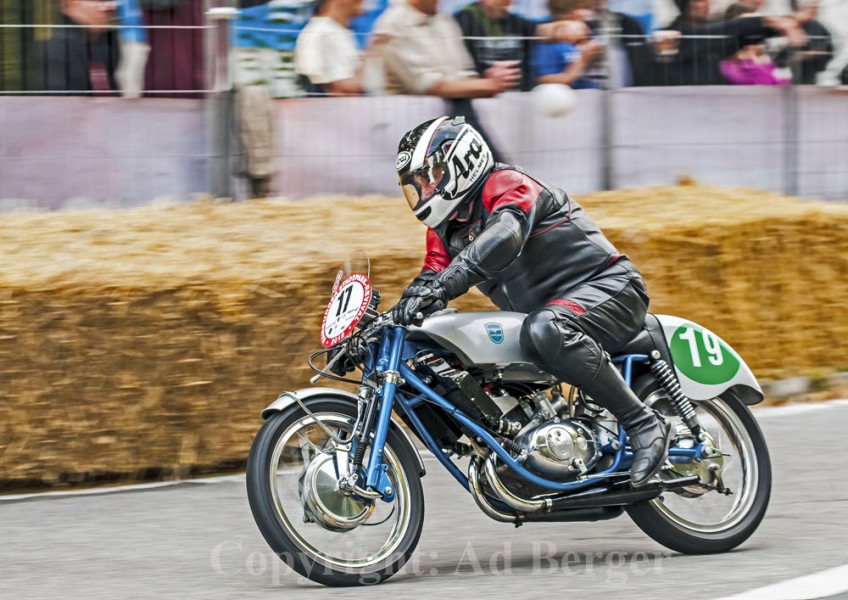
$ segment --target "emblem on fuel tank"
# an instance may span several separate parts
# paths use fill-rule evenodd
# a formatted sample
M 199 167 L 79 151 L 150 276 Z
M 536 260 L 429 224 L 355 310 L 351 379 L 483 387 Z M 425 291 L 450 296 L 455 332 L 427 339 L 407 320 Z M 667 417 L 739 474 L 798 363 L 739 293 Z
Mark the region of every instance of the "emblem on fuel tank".
M 502 325 L 498 323 L 487 323 L 485 325 L 488 336 L 491 341 L 496 344 L 501 344 L 504 340 L 504 333 Z

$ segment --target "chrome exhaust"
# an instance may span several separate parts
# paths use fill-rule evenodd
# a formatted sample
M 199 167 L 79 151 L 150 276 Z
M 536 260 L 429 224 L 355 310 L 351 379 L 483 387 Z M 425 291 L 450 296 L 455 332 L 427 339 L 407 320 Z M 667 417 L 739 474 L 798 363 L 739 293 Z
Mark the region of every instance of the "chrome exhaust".
M 497 473 L 496 455 L 491 451 L 485 460 L 484 471 L 487 480 L 495 493 L 501 500 L 512 508 L 519 512 L 530 513 L 542 510 L 549 511 L 552 505 L 551 499 L 546 498 L 531 500 L 520 497 L 511 492 L 502 482 Z
M 502 522 L 514 523 L 519 524 L 522 516 L 520 513 L 510 514 L 501 511 L 494 507 L 486 498 L 479 482 L 479 467 L 482 460 L 479 456 L 474 456 L 470 462 L 468 469 L 469 490 L 478 507 L 488 516 L 494 520 Z

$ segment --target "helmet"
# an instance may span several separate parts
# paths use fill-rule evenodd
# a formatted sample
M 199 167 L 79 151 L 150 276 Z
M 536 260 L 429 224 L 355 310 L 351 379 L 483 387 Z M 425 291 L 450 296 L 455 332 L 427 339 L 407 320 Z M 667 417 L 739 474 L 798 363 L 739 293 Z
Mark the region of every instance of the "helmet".
M 406 133 L 399 144 L 396 167 L 405 198 L 418 219 L 432 228 L 444 223 L 461 205 L 472 197 L 494 165 L 492 152 L 480 133 L 460 117 L 441 117 L 422 124 Z

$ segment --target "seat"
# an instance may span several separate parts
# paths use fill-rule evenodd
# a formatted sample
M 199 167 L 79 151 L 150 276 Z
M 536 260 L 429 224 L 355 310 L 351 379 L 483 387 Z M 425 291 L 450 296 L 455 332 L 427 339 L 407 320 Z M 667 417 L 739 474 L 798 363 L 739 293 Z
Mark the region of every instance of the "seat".
M 671 365 L 670 354 L 668 348 L 659 319 L 653 314 L 647 314 L 644 326 L 634 337 L 622 346 L 611 353 L 613 357 L 621 355 L 634 354 L 643 354 L 649 356 L 655 350 L 659 350 L 662 358 Z

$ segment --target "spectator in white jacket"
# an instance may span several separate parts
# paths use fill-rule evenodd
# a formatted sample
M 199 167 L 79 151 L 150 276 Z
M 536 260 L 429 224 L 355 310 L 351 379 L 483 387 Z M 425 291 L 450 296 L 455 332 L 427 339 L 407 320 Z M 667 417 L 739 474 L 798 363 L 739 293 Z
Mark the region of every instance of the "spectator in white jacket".
M 355 34 L 350 28 L 350 20 L 362 14 L 363 0 L 318 0 L 315 14 L 309 21 L 297 39 L 295 50 L 295 68 L 300 85 L 309 93 L 315 95 L 353 95 L 366 93 L 365 72 L 365 57 L 370 52 L 361 53 Z

